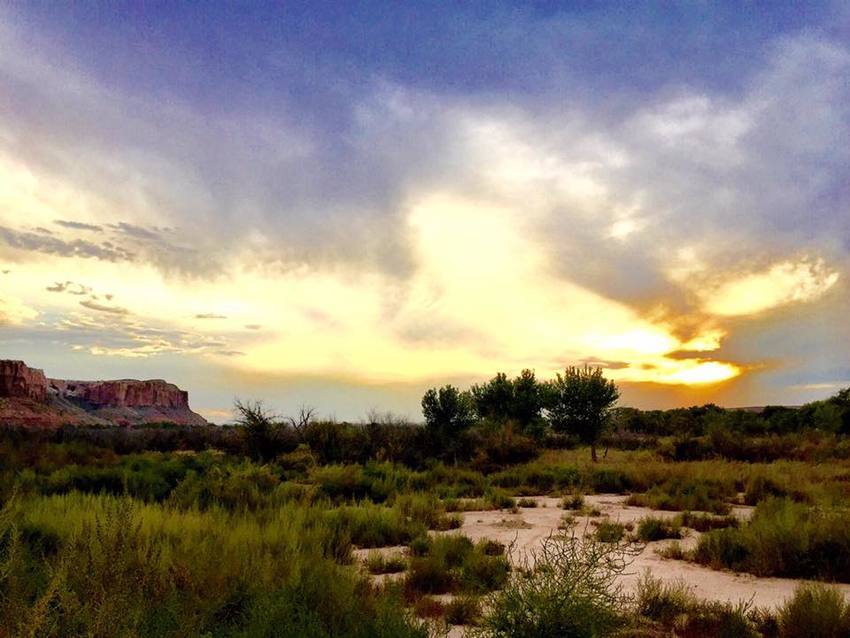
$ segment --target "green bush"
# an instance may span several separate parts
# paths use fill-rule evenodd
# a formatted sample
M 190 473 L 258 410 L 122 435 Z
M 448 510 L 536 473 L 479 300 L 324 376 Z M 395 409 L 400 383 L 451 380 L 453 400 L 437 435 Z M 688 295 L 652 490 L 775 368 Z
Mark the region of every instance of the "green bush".
M 552 536 L 544 541 L 539 552 L 524 559 L 501 590 L 493 595 L 485 606 L 487 611 L 481 623 L 480 635 L 486 638 L 558 638 L 566 636 L 578 638 L 593 638 L 610 635 L 615 629 L 625 624 L 623 613 L 626 602 L 615 582 L 628 564 L 628 550 L 617 544 L 601 543 L 593 539 L 563 536 Z
M 624 525 L 618 522 L 603 520 L 596 527 L 595 535 L 597 539 L 602 542 L 613 543 L 618 543 L 624 538 L 626 531 Z
M 654 517 L 645 517 L 639 521 L 637 529 L 637 535 L 640 540 L 647 542 L 657 541 L 667 539 L 677 539 L 681 538 L 681 530 L 677 521 L 673 520 Z
M 730 528 L 708 532 L 701 537 L 694 556 L 697 562 L 714 566 L 749 572 L 761 576 L 780 576 L 850 582 L 850 514 L 847 510 L 812 507 L 777 497 L 761 502 L 756 508 L 750 521 L 738 528 Z
M 807 584 L 797 588 L 793 597 L 779 610 L 778 621 L 781 638 L 845 638 L 850 635 L 850 606 L 839 591 L 819 584 Z

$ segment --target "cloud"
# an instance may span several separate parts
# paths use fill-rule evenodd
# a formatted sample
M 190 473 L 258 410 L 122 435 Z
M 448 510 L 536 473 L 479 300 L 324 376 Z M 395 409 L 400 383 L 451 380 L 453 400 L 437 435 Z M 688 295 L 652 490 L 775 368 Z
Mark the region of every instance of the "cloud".
M 212 319 L 224 319 L 228 318 L 224 315 L 213 313 L 202 313 L 194 315 L 195 319 L 207 320 Z
M 83 300 L 79 302 L 80 305 L 89 309 L 116 315 L 125 315 L 130 313 L 126 308 L 116 306 L 112 306 L 99 303 L 92 299 L 87 300 Z
M 46 236 L 24 231 L 19 231 L 6 227 L 0 226 L 0 240 L 10 247 L 19 250 L 70 257 L 77 257 L 97 259 L 111 262 L 134 259 L 133 253 L 119 248 L 114 248 L 106 244 L 97 244 L 81 239 L 65 240 L 50 236 Z
M 140 240 L 153 241 L 157 241 L 161 239 L 159 232 L 146 228 L 124 222 L 120 222 L 116 224 L 110 224 L 109 227 L 131 237 Z
M 137 291 L 121 308 L 91 300 L 82 305 L 118 323 L 74 344 L 100 355 L 146 357 L 168 352 L 205 356 L 247 372 L 348 376 L 365 382 L 432 379 L 454 374 L 470 376 L 529 366 L 548 371 L 581 359 L 620 362 L 609 371 L 621 381 L 675 384 L 709 384 L 737 377 L 762 355 L 730 356 L 727 350 L 739 327 L 731 319 L 821 298 L 845 272 L 850 228 L 845 195 L 850 172 L 850 116 L 846 47 L 807 35 L 781 41 L 733 92 L 697 82 L 670 86 L 607 106 L 593 96 L 477 95 L 412 87 L 384 78 L 369 81 L 332 137 L 292 125 L 284 105 L 275 116 L 246 112 L 223 116 L 186 101 L 133 99 L 108 86 L 14 51 L 0 63 L 0 82 L 17 88 L 0 126 L 0 237 L 17 261 L 40 274 L 27 279 L 36 291 L 66 272 L 84 273 L 96 288 Z M 89 229 L 62 223 L 55 237 L 33 233 L 31 225 L 66 217 L 94 222 L 109 238 L 99 244 L 76 236 Z M 193 319 L 226 317 L 195 310 L 220 307 L 241 329 L 230 334 L 218 321 L 189 330 Z M 147 334 L 121 314 L 174 331 L 166 336 Z M 15 293 L 41 309 L 60 303 L 20 289 Z
M 93 290 L 89 287 L 72 281 L 66 281 L 64 282 L 57 282 L 54 284 L 45 288 L 46 291 L 59 293 L 66 292 L 69 294 L 77 296 L 91 295 Z M 112 295 L 106 295 L 107 299 L 111 300 Z
M 102 227 L 98 225 L 68 220 L 62 220 L 56 219 L 53 223 L 62 227 L 76 230 L 97 231 L 101 231 Z
M 700 291 L 706 312 L 722 316 L 735 316 L 755 314 L 791 303 L 812 301 L 823 295 L 838 281 L 839 273 L 827 268 L 822 260 L 813 261 L 803 260 L 798 262 L 785 261 L 775 264 L 768 269 L 760 272 L 742 274 L 721 283 L 712 289 Z

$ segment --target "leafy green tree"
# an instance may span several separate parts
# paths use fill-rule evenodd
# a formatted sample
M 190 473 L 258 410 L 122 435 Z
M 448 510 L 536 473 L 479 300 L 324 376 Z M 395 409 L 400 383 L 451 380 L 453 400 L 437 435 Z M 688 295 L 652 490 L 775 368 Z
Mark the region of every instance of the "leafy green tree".
M 500 372 L 489 381 L 483 384 L 476 384 L 471 387 L 470 391 L 478 417 L 500 421 L 504 421 L 512 417 L 514 394 L 513 382 L 507 378 L 506 374 Z
M 555 379 L 549 383 L 549 393 L 547 410 L 552 428 L 557 431 L 576 434 L 583 443 L 590 445 L 592 460 L 597 461 L 596 445 L 608 424 L 612 410 L 619 397 L 619 390 L 614 382 L 604 378 L 601 367 L 591 367 L 586 365 L 580 368 L 573 366 L 568 367 L 562 376 L 559 372 Z
M 534 371 L 529 369 L 524 369 L 519 376 L 513 380 L 513 393 L 512 416 L 517 421 L 524 432 L 536 434 L 546 426 L 542 418 L 542 413 L 545 403 L 545 386 L 537 380 Z
M 540 426 L 542 421 L 541 415 L 544 405 L 544 390 L 542 384 L 538 382 L 533 371 L 525 368 L 519 376 L 512 380 L 503 373 L 499 373 L 486 383 L 473 385 L 470 392 L 479 418 L 500 422 L 514 421 L 523 432 L 529 433 Z
M 475 412 L 473 400 L 469 392 L 463 392 L 450 384 L 438 389 L 432 388 L 426 391 L 421 403 L 427 429 L 432 433 L 439 444 L 444 445 L 453 450 L 459 436 L 475 422 Z

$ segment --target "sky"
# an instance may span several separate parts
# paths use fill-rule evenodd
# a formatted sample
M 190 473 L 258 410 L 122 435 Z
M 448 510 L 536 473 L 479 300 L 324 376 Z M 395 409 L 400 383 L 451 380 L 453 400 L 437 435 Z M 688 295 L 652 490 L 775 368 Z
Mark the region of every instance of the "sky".
M 846 3 L 699 2 L 665 3 L 90 2 L 0 2 L 0 357 L 22 359 L 58 378 L 164 378 L 189 391 L 191 406 L 216 423 L 230 419 L 234 398 L 259 399 L 283 415 L 310 404 L 323 416 L 357 420 L 373 409 L 390 410 L 418 421 L 423 389 L 446 383 L 464 385 L 530 367 L 543 379 L 570 364 L 600 365 L 622 388 L 622 404 L 653 409 L 710 402 L 731 406 L 798 404 L 828 396 L 850 383 L 850 10 Z

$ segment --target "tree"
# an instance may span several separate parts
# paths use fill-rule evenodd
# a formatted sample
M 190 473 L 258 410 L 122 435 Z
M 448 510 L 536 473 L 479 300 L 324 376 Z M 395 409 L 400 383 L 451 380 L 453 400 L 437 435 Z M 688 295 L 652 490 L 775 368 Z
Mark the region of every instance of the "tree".
M 543 386 L 536 379 L 535 374 L 532 370 L 526 369 L 513 380 L 507 378 L 506 374 L 500 373 L 484 384 L 471 386 L 471 395 L 479 418 L 484 418 L 499 422 L 514 421 L 524 433 L 531 433 L 540 424 L 543 407 Z
M 243 426 L 247 451 L 254 459 L 264 461 L 271 460 L 278 452 L 277 437 L 280 426 L 276 423 L 274 414 L 266 410 L 261 401 L 242 401 L 237 398 L 234 402 L 234 407 L 239 416 L 236 420 L 237 425 Z
M 512 416 L 517 421 L 524 432 L 534 434 L 542 434 L 542 430 L 545 425 L 541 417 L 545 402 L 545 387 L 542 383 L 537 381 L 534 371 L 525 368 L 519 376 L 513 380 L 513 397 Z
M 552 428 L 557 431 L 575 433 L 583 443 L 590 445 L 592 460 L 597 461 L 596 446 L 608 423 L 611 412 L 619 397 L 619 390 L 613 381 L 605 379 L 599 366 L 594 368 L 586 365 L 581 368 L 572 366 L 568 367 L 562 376 L 559 372 L 555 379 L 549 383 L 549 403 L 547 410 Z
M 507 378 L 506 374 L 500 372 L 489 381 L 483 384 L 476 384 L 471 387 L 470 391 L 478 416 L 496 421 L 505 421 L 512 417 L 514 393 L 513 382 Z
M 438 443 L 449 446 L 453 449 L 458 436 L 475 422 L 475 412 L 472 398 L 469 392 L 462 392 L 450 384 L 438 389 L 431 388 L 424 395 L 421 403 L 427 429 L 435 436 Z

